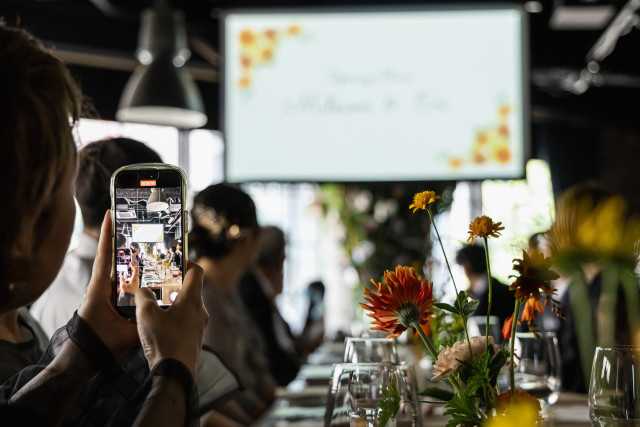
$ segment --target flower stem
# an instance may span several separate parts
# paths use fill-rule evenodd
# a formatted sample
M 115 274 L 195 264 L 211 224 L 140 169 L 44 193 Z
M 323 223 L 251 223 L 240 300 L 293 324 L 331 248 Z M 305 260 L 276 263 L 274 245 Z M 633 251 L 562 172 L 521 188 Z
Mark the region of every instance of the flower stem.
M 514 355 L 515 339 L 517 324 L 520 309 L 521 301 L 516 299 L 513 317 L 512 321 L 510 345 L 510 361 L 509 370 L 510 376 L 511 398 L 513 404 L 515 397 L 515 376 Z
M 458 291 L 452 271 L 440 236 L 431 211 L 430 207 L 427 207 L 427 211 L 432 225 L 436 233 L 438 241 L 440 245 L 447 267 L 448 271 L 453 283 L 456 296 L 456 301 L 458 301 L 459 295 Z M 469 348 L 471 357 L 473 357 L 472 346 L 471 348 L 470 337 L 467 328 L 467 320 L 463 313 L 460 310 L 459 314 L 461 318 L 463 323 L 463 327 L 465 335 Z M 458 303 L 458 308 L 461 310 L 462 304 Z
M 485 351 L 487 351 L 489 343 L 488 341 L 489 333 L 490 322 L 490 318 L 492 303 L 492 278 L 490 266 L 489 255 L 488 241 L 487 237 L 483 237 L 485 248 L 485 253 L 487 269 L 488 281 L 488 294 L 487 317 L 486 321 L 485 342 Z
M 433 225 L 435 231 L 446 263 L 448 271 L 452 280 L 456 294 L 458 294 L 458 290 L 452 272 L 443 244 L 433 217 L 430 207 L 427 207 L 427 211 L 432 225 Z
M 438 358 L 438 353 L 435 347 L 431 341 L 426 335 L 418 323 L 415 324 L 411 326 L 418 331 L 418 332 L 427 350 L 430 353 L 431 357 L 432 355 L 434 366 Z M 458 394 L 461 392 L 461 387 L 457 380 L 451 375 L 448 379 Z

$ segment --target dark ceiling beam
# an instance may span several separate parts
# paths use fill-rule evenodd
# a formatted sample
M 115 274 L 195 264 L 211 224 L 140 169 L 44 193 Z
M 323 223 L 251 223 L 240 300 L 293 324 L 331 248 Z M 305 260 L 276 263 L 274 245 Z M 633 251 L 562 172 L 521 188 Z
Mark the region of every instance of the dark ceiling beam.
M 101 69 L 132 72 L 138 64 L 136 60 L 125 55 L 121 54 L 102 52 L 92 49 L 67 45 L 56 44 L 55 49 L 56 55 L 64 62 L 68 64 Z M 187 69 L 192 77 L 196 80 L 207 82 L 218 82 L 218 72 L 210 67 L 196 64 L 189 64 Z

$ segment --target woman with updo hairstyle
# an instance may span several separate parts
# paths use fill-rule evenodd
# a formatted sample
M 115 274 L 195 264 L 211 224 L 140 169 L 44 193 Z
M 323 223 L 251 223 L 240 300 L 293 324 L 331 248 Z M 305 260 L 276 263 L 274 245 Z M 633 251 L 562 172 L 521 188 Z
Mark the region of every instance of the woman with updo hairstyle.
M 238 402 L 251 417 L 258 417 L 274 399 L 275 381 L 269 371 L 269 362 L 265 355 L 265 346 L 252 319 L 239 296 L 237 289 L 240 280 L 252 262 L 260 230 L 257 220 L 255 204 L 248 194 L 224 183 L 207 187 L 195 197 L 192 213 L 192 230 L 189 235 L 190 256 L 204 269 L 204 280 L 203 297 L 210 319 L 205 331 L 203 343 L 213 348 L 220 357 L 238 376 L 245 389 Z

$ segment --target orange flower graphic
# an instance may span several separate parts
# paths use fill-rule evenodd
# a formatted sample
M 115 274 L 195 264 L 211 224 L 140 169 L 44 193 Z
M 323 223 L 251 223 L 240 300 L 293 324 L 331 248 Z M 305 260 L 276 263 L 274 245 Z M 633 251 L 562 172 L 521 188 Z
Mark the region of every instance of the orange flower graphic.
M 251 78 L 247 76 L 243 76 L 243 77 L 239 79 L 238 84 L 239 87 L 242 88 L 246 88 L 250 86 L 251 84 Z
M 242 71 L 241 76 L 238 80 L 238 87 L 241 89 L 248 89 L 253 83 L 253 73 L 263 65 L 274 61 L 276 49 L 281 38 L 297 36 L 301 33 L 301 27 L 298 25 L 292 25 L 284 29 L 279 31 L 273 28 L 261 29 L 254 29 L 246 28 L 238 33 L 238 38 L 240 45 L 240 52 L 239 59 Z
M 450 167 L 454 169 L 455 169 L 459 168 L 462 164 L 463 163 L 461 158 L 457 157 L 453 157 L 455 158 L 450 159 L 449 164 Z
M 476 140 L 476 144 L 480 144 L 478 145 L 484 144 L 488 142 L 488 137 L 486 132 L 478 132 L 477 135 Z
M 370 312 L 368 316 L 374 319 L 375 329 L 389 332 L 388 338 L 399 337 L 407 328 L 413 328 L 415 333 L 416 328 L 427 323 L 434 303 L 432 290 L 433 284 L 417 275 L 413 268 L 398 265 L 394 272 L 386 270 L 384 274 L 384 284 L 371 281 L 377 288 L 377 292 L 365 289 L 364 296 L 368 304 L 361 304 L 363 309 Z
M 247 29 L 240 32 L 239 36 L 239 40 L 242 46 L 247 47 L 253 45 L 256 41 L 256 37 L 255 33 L 251 30 Z
M 500 146 L 495 150 L 494 155 L 495 158 L 498 163 L 502 163 L 503 164 L 509 162 L 511 158 L 511 151 L 508 146 Z
M 287 33 L 291 36 L 296 36 L 300 34 L 300 26 L 296 25 L 292 25 L 287 29 Z
M 498 109 L 498 115 L 503 118 L 510 114 L 511 112 L 511 106 L 508 104 L 503 104 L 505 105 L 501 105 Z
M 273 52 L 272 49 L 265 49 L 261 51 L 261 56 L 263 60 L 263 61 L 267 62 L 272 60 L 273 56 Z
M 475 153 L 473 158 L 474 162 L 475 163 L 480 164 L 485 163 L 486 159 L 481 153 Z

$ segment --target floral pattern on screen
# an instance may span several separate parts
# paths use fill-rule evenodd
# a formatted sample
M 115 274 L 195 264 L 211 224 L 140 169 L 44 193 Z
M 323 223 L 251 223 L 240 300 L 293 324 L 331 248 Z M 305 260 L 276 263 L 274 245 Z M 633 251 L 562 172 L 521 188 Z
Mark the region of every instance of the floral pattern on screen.
M 241 67 L 241 74 L 237 81 L 237 85 L 239 89 L 244 90 L 249 89 L 254 83 L 254 72 L 258 69 L 273 62 L 276 50 L 280 41 L 286 38 L 298 37 L 301 33 L 301 25 L 293 24 L 283 29 L 268 28 L 260 31 L 248 28 L 241 30 L 238 34 L 240 53 L 238 59 Z
M 476 131 L 475 140 L 469 152 L 466 156 L 453 155 L 448 157 L 448 167 L 453 170 L 462 168 L 466 165 L 472 164 L 476 166 L 480 166 L 484 164 L 506 164 L 510 162 L 513 156 L 510 146 L 510 137 L 511 131 L 508 124 L 508 118 L 514 108 L 509 104 L 505 103 L 498 106 L 496 121 L 492 126 L 482 128 Z

